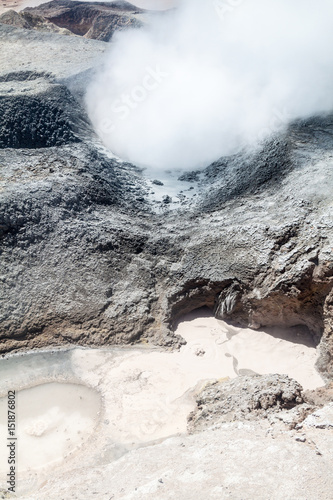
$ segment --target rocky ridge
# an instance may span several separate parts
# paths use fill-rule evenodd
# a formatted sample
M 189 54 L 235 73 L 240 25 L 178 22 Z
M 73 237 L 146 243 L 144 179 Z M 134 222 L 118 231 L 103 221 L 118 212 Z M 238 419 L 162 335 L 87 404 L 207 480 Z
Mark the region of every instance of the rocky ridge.
M 112 2 L 101 2 L 91 3 L 67 0 L 54 0 L 36 7 L 27 7 L 24 11 L 25 15 L 36 15 L 43 18 L 62 29 L 66 29 L 75 34 L 90 39 L 94 39 L 109 42 L 116 31 L 132 28 L 140 28 L 146 21 L 145 11 L 136 7 L 129 3 L 124 1 Z
M 304 402 L 302 391 L 302 387 L 296 381 L 291 379 L 288 376 L 269 375 L 265 376 L 242 376 L 230 381 L 217 381 L 212 383 L 208 383 L 196 398 L 197 409 L 189 415 L 188 419 L 190 432 L 202 430 L 213 426 L 215 428 L 222 423 L 236 421 L 256 419 L 266 417 L 271 413 L 278 412 L 284 409 L 289 410 Z
M 64 28 L 60 28 L 43 17 L 26 12 L 17 12 L 13 10 L 9 10 L 0 15 L 0 24 L 6 24 L 25 29 L 30 29 L 45 32 L 57 33 L 65 35 L 72 35 L 72 32 Z

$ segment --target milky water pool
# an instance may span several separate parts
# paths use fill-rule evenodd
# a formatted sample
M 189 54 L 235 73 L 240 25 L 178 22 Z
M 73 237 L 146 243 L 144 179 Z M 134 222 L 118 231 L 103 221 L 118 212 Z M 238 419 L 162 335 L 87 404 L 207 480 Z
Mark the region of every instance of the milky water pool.
M 5 487 L 4 477 L 8 468 L 5 442 L 7 438 L 7 391 L 16 391 L 18 492 L 32 492 L 50 478 L 51 471 L 57 468 L 71 468 L 109 463 L 137 446 L 145 446 L 173 435 L 186 432 L 188 414 L 195 408 L 195 395 L 207 381 L 226 377 L 233 378 L 239 375 L 275 373 L 286 374 L 300 382 L 306 390 L 325 385 L 315 368 L 317 352 L 309 337 L 297 329 L 281 332 L 277 330 L 266 332 L 232 327 L 208 314 L 202 317 L 192 313 L 179 324 L 177 331 L 188 342 L 178 351 L 164 351 L 149 347 L 87 349 L 79 348 L 28 353 L 6 357 L 0 360 L 0 438 L 3 445 L 0 452 L 1 487 Z

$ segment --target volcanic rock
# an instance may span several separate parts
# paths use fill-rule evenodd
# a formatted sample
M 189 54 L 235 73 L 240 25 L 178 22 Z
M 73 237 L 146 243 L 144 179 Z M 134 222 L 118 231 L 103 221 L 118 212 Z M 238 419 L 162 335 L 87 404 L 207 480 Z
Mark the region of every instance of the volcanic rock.
M 268 375 L 264 376 L 242 376 L 230 381 L 218 381 L 207 384 L 203 390 L 196 397 L 197 409 L 188 416 L 189 428 L 190 432 L 201 430 L 213 426 L 215 427 L 221 423 L 244 420 L 248 420 L 265 416 L 271 412 L 275 412 L 285 409 L 290 409 L 299 404 L 303 403 L 302 387 L 294 380 L 282 375 Z
M 137 167 L 119 159 L 105 149 L 92 129 L 83 107 L 82 95 L 93 70 L 108 45 L 103 42 L 0 25 L 1 90 L 0 105 L 5 111 L 1 118 L 1 273 L 1 351 L 74 343 L 94 345 L 146 341 L 156 345 L 177 346 L 184 341 L 174 336 L 174 328 L 183 314 L 204 306 L 209 307 L 217 317 L 239 325 L 261 328 L 268 326 L 298 326 L 318 344 L 321 355 L 317 368 L 328 378 L 333 374 L 333 338 L 332 186 L 333 117 L 317 117 L 291 124 L 286 132 L 278 134 L 252 152 L 242 151 L 231 157 L 219 159 L 190 180 L 198 195 L 194 198 L 182 197 L 181 202 L 165 204 L 154 202 L 150 194 L 151 184 Z M 179 191 L 184 191 L 184 181 L 179 181 Z
M 73 33 L 65 28 L 61 28 L 52 23 L 41 16 L 35 15 L 29 12 L 17 12 L 13 10 L 9 10 L 0 16 L 0 24 L 6 24 L 25 29 L 31 29 L 39 31 L 46 32 L 57 33 L 65 35 L 73 35 Z
M 91 3 L 67 0 L 54 0 L 36 7 L 27 7 L 24 12 L 40 16 L 46 19 L 61 28 L 66 29 L 77 35 L 83 36 L 90 39 L 95 39 L 103 41 L 110 41 L 115 31 L 124 29 L 141 27 L 145 21 L 144 11 L 127 2 L 120 1 L 103 3 Z

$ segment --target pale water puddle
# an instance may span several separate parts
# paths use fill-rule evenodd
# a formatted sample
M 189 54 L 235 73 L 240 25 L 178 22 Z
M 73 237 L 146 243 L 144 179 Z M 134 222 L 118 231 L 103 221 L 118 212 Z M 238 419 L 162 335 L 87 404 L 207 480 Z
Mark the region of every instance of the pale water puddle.
M 31 492 L 50 477 L 50 472 L 55 468 L 104 464 L 118 458 L 130 449 L 186 431 L 187 416 L 194 407 L 194 394 L 209 380 L 254 373 L 276 373 L 287 374 L 300 382 L 304 388 L 313 389 L 325 384 L 315 369 L 317 354 L 309 339 L 301 336 L 295 329 L 284 333 L 273 331 L 273 335 L 254 330 L 233 328 L 210 316 L 197 318 L 192 313 L 179 326 L 177 331 L 188 343 L 178 352 L 162 352 L 151 348 L 111 349 L 76 349 L 62 351 L 33 353 L 13 356 L 0 360 L 0 396 L 6 396 L 8 390 L 16 390 L 17 442 L 17 455 L 19 492 Z M 8 468 L 6 443 L 7 437 L 7 397 L 0 399 L 0 488 L 5 486 L 5 477 Z

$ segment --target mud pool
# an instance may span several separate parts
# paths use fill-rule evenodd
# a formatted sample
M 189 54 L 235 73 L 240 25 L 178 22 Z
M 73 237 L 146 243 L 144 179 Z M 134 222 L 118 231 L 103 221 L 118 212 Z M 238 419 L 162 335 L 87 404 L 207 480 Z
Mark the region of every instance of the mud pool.
M 0 360 L 0 439 L 3 444 L 7 437 L 7 390 L 15 390 L 17 397 L 18 493 L 30 493 L 49 478 L 51 470 L 64 467 L 107 463 L 118 458 L 134 447 L 145 446 L 173 435 L 186 432 L 187 417 L 194 407 L 194 395 L 209 380 L 248 374 L 282 373 L 296 379 L 307 390 L 325 385 L 315 368 L 317 353 L 309 338 L 296 328 L 282 332 L 276 329 L 269 332 L 235 328 L 207 314 L 202 316 L 192 313 L 180 323 L 177 331 L 188 343 L 177 352 L 168 352 L 143 346 L 128 348 L 90 349 L 78 348 L 12 355 Z M 6 460 L 6 447 L 2 445 L 0 459 L 1 479 L 5 477 L 8 467 Z M 6 487 L 3 481 L 0 487 Z

